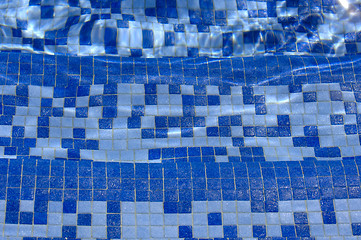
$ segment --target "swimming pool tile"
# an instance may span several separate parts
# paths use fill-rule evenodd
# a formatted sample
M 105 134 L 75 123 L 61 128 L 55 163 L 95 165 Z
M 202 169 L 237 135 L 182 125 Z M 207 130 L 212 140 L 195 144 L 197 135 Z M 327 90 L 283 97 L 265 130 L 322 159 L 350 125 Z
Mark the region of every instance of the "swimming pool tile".
M 82 84 L 75 80 L 72 87 L 56 86 L 2 86 L 2 105 L 15 108 L 14 115 L 1 115 L 0 151 L 1 159 L 0 177 L 6 184 L 0 190 L 0 217 L 7 237 L 46 237 L 109 238 L 159 238 L 189 236 L 196 238 L 257 237 L 296 237 L 357 236 L 359 217 L 359 147 L 357 104 L 358 85 L 333 83 L 263 86 L 248 85 L 241 87 L 243 83 L 235 81 L 234 85 L 226 86 L 227 79 L 207 81 L 205 85 L 190 85 L 199 80 L 187 75 L 194 70 L 183 72 L 183 67 L 198 70 L 197 59 L 180 60 L 180 67 L 159 59 L 148 62 L 183 74 L 186 79 L 161 82 L 152 77 L 145 83 Z M 215 76 L 235 64 L 237 59 L 227 60 L 218 59 L 218 63 L 206 63 L 211 76 Z M 102 61 L 101 67 L 110 66 L 111 62 L 103 59 L 66 57 L 66 61 L 82 62 L 83 67 Z M 254 59 L 256 64 L 300 60 L 309 63 L 306 57 L 279 57 L 270 59 Z M 136 59 L 124 59 L 119 64 L 126 74 L 135 74 L 133 67 L 142 62 Z M 36 64 L 43 64 L 43 56 L 30 55 Z M 258 104 L 263 104 L 267 110 L 263 116 L 256 109 Z M 280 64 L 278 69 L 268 69 L 266 74 L 276 74 L 284 68 Z M 48 109 L 57 109 L 59 115 L 47 115 Z M 10 63 L 18 61 L 12 54 L 7 54 Z M 161 72 L 154 69 L 148 73 L 158 77 Z M 145 100 L 146 96 L 158 97 L 156 102 Z M 255 100 L 249 104 L 243 101 L 251 96 Z M 116 107 L 116 114 L 106 113 Z M 299 69 L 291 72 L 297 77 Z M 16 96 L 27 99 L 18 101 Z M 306 69 L 307 74 L 315 70 Z M 75 71 L 70 74 L 81 75 Z M 324 59 L 333 62 L 332 58 Z

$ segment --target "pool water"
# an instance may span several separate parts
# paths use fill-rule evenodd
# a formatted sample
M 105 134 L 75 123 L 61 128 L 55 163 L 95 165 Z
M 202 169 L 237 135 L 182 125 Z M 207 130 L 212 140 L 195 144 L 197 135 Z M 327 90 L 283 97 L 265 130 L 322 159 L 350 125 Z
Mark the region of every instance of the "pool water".
M 361 18 L 359 12 L 361 2 L 357 0 L 290 0 L 282 1 L 218 0 L 94 0 L 3 0 L 0 4 L 0 50 L 17 50 L 23 52 L 88 56 L 110 55 L 140 57 L 194 57 L 199 56 L 218 57 L 291 54 L 312 55 L 342 56 L 359 53 L 361 38 Z
M 46 0 L 0 2 L 0 216 L 1 239 L 45 240 L 49 239 L 185 239 L 354 240 L 361 236 L 361 190 L 360 186 L 361 148 L 361 58 L 358 52 L 360 48 L 359 1 L 230 1 L 192 0 L 186 1 Z

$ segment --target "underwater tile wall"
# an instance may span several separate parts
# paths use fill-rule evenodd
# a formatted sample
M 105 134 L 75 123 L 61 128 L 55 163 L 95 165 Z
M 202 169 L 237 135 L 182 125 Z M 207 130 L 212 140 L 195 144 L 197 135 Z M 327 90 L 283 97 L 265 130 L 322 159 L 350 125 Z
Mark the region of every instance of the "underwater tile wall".
M 361 24 L 359 0 L 289 0 L 283 1 L 203 0 L 2 0 L 0 7 L 0 240 L 113 239 L 204 239 L 285 240 L 355 240 L 361 237 L 361 190 L 360 186 L 361 146 L 361 81 L 360 60 Z
M 259 54 L 307 54 L 340 56 L 361 53 L 360 0 L 259 0 L 255 1 L 245 0 L 222 0 L 218 1 L 206 0 L 104 0 L 3 0 L 0 4 L 0 49 L 5 50 L 40 53 L 80 55 L 84 56 L 105 55 L 156 57 L 186 57 L 209 56 L 216 57 L 239 56 L 251 56 Z
M 338 58 L 299 56 L 287 56 L 220 59 L 210 58 L 163 58 L 159 59 L 57 56 L 17 53 L 0 53 L 1 86 L 0 145 L 0 225 L 3 239 L 252 239 L 342 239 L 357 239 L 361 233 L 360 144 L 360 81 L 358 56 Z

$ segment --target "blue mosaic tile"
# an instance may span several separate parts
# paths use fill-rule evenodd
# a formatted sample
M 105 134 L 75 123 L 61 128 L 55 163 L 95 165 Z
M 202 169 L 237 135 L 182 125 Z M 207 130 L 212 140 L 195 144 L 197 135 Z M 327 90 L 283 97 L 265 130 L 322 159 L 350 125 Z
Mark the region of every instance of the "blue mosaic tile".
M 353 13 L 359 11 L 359 2 L 319 1 L 252 1 L 248 0 L 180 2 L 173 0 L 164 1 L 160 0 L 143 3 L 131 0 L 125 2 L 116 0 L 82 0 L 59 2 L 40 0 L 32 0 L 24 4 L 20 1 L 6 1 L 2 5 L 4 23 L 1 28 L 4 34 L 0 47 L 3 51 L 32 52 L 53 54 L 126 56 L 137 57 L 141 56 L 150 57 L 180 56 L 187 57 L 209 56 L 216 57 L 243 56 L 253 56 L 259 54 L 271 54 L 276 56 L 280 54 L 303 54 L 348 56 L 358 54 L 360 50 L 359 44 L 361 37 L 358 27 L 353 24 Z M 307 70 L 308 79 L 317 82 L 321 79 L 331 77 L 327 72 L 317 76 L 313 70 Z M 25 75 L 33 71 L 28 64 L 20 66 L 20 72 Z M 16 75 L 19 66 L 8 67 L 8 73 Z M 268 72 L 277 74 L 277 68 L 268 68 Z M 318 60 L 308 60 L 305 65 L 313 64 Z M 106 26 L 100 27 L 103 21 L 107 22 Z M 52 77 L 46 77 L 48 82 L 52 82 Z M 6 13 L 9 8 L 14 14 Z M 337 73 L 337 67 L 331 73 Z M 64 10 L 70 14 L 63 14 Z M 250 23 L 253 27 L 249 28 Z
M 202 57 L 145 59 L 108 56 L 96 57 L 84 57 L 1 52 L 0 57 L 0 182 L 0 213 L 1 237 L 5 239 L 249 239 L 327 239 L 331 238 L 356 239 L 361 234 L 360 201 L 360 169 L 361 163 L 359 57 L 289 56 L 285 55 L 232 58 L 206 58 Z M 82 45 L 92 46 L 93 35 L 86 31 L 97 27 L 97 21 L 111 20 L 114 14 L 122 14 L 117 1 L 90 1 L 90 5 L 82 5 L 81 1 L 68 1 L 69 6 L 80 8 L 83 15 L 95 14 L 80 28 Z M 211 34 L 213 25 L 221 26 L 228 17 L 213 1 L 203 0 L 197 2 L 189 16 L 198 34 Z M 157 1 L 147 6 L 146 17 L 153 17 L 157 24 L 170 24 L 170 19 L 180 17 L 176 1 Z M 281 10 L 272 2 L 237 1 L 235 7 L 253 17 L 277 16 Z M 327 1 L 316 3 L 287 1 L 279 5 L 291 13 L 298 7 L 298 13 L 333 5 Z M 39 10 L 41 21 L 56 18 L 58 9 L 46 1 L 31 0 L 29 4 Z M 104 43 L 108 54 L 115 53 L 117 30 L 112 25 L 106 26 Z M 142 28 L 142 48 L 152 50 L 156 47 L 156 28 Z M 232 36 L 225 32 L 221 38 L 223 55 L 231 56 L 237 48 L 230 43 Z M 264 38 L 266 50 L 278 49 L 276 34 L 268 31 Z M 244 38 L 244 44 L 255 44 L 263 33 L 255 30 Z M 128 29 L 135 20 L 130 13 L 117 24 L 119 29 Z M 170 46 L 176 46 L 178 37 L 169 29 L 166 42 Z M 189 32 L 190 26 L 178 23 L 175 33 Z M 200 54 L 201 49 L 193 47 L 186 49 L 191 54 Z M 67 34 L 59 31 L 45 36 L 60 35 L 59 39 L 66 38 Z M 353 42 L 358 36 L 347 35 L 347 43 Z M 40 48 L 44 45 L 38 38 L 33 44 Z M 25 22 L 17 22 L 18 28 L 26 28 Z M 74 19 L 67 25 L 77 24 L 81 19 Z M 304 25 L 313 28 L 311 23 L 304 19 Z M 281 18 L 280 22 L 287 26 L 287 20 Z

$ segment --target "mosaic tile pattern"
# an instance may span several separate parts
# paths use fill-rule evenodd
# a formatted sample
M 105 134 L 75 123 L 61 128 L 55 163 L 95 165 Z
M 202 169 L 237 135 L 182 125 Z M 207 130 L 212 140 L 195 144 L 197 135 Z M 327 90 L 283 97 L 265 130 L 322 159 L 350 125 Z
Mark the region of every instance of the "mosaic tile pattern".
M 4 0 L 0 4 L 0 50 L 15 50 L 88 56 L 99 55 L 141 56 L 150 57 L 175 56 L 210 56 L 214 57 L 237 56 L 251 56 L 255 54 L 310 54 L 344 56 L 361 52 L 360 0 L 274 0 L 268 1 L 230 0 L 81 0 Z
M 11 239 L 18 237 L 29 239 L 36 237 L 79 239 L 190 239 L 278 238 L 327 239 L 334 237 L 341 239 L 356 239 L 360 234 L 360 160 L 281 162 L 245 163 L 200 163 L 126 164 L 86 161 L 25 159 L 11 160 L 1 159 L 1 182 L 7 182 L 7 186 L 1 186 L 0 195 L 0 222 L 4 235 Z
M 0 66 L 0 238 L 33 240 L 56 239 L 236 239 L 305 240 L 358 239 L 361 234 L 361 189 L 360 182 L 361 150 L 360 141 L 361 109 L 360 60 L 358 56 L 337 58 L 288 56 L 220 59 L 208 58 L 165 58 L 157 59 L 98 57 L 76 57 L 10 53 L 0 53 Z
M 2 96 L 0 123 L 3 127 L 0 136 L 0 156 L 10 158 L 21 156 L 37 156 L 48 159 L 60 158 L 81 159 L 91 159 L 99 161 L 144 162 L 182 161 L 193 162 L 266 161 L 302 160 L 307 157 L 321 160 L 330 158 L 339 159 L 361 155 L 360 136 L 360 104 L 361 100 L 358 70 L 359 58 L 345 58 L 337 64 L 338 59 L 321 57 L 274 57 L 219 59 L 155 59 L 145 60 L 128 58 L 118 59 L 107 59 L 45 56 L 41 55 L 5 54 L 0 55 L 4 74 L 0 88 Z M 200 60 L 205 61 L 202 65 L 195 64 Z M 317 69 L 312 65 L 320 63 Z M 254 68 L 247 68 L 251 63 Z

